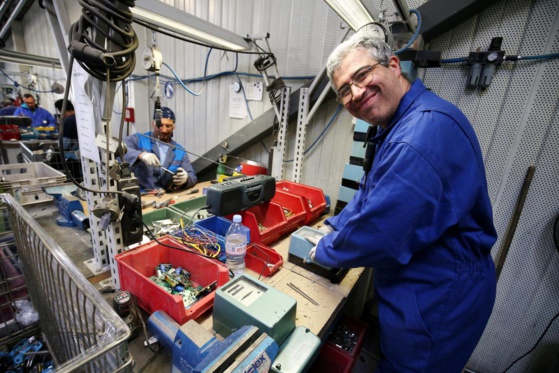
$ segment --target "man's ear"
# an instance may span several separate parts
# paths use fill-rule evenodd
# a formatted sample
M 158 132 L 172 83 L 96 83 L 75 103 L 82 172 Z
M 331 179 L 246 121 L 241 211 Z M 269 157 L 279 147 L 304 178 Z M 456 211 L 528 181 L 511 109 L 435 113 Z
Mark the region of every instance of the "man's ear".
M 395 56 L 391 56 L 388 62 L 388 68 L 390 69 L 399 75 L 401 75 L 400 60 Z

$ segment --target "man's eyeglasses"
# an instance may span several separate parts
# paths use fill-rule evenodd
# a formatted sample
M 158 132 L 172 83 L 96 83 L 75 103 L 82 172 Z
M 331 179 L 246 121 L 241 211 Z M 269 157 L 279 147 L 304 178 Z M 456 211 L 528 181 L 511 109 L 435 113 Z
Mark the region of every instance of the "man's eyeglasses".
M 377 65 L 382 64 L 382 62 L 378 62 L 372 65 L 362 67 L 354 73 L 349 84 L 343 85 L 338 91 L 337 98 L 339 102 L 345 105 L 352 97 L 352 91 L 351 86 L 354 85 L 357 87 L 362 88 L 369 84 L 372 79 L 372 71 Z

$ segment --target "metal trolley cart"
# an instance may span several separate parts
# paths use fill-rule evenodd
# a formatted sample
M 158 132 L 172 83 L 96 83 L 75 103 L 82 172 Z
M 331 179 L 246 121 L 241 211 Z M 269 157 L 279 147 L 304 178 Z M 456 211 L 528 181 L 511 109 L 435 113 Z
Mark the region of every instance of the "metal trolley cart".
M 0 222 L 0 230 L 12 230 L 17 248 L 10 248 L 11 245 L 0 245 L 2 252 L 0 267 L 0 308 L 4 321 L 0 327 L 0 348 L 4 348 L 10 341 L 28 337 L 32 331 L 13 320 L 6 321 L 6 307 L 11 307 L 10 302 L 22 297 L 26 297 L 28 292 L 39 317 L 38 325 L 34 326 L 36 334 L 40 332 L 54 360 L 56 372 L 132 372 L 133 361 L 128 349 L 129 328 L 93 286 L 83 276 L 59 246 L 16 201 L 13 197 L 7 194 L 0 194 L 0 220 L 8 215 L 9 221 Z

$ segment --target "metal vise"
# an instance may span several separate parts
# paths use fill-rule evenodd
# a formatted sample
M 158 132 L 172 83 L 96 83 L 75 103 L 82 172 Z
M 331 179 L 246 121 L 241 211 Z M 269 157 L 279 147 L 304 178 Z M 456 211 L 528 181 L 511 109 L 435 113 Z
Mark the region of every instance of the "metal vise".
M 89 219 L 85 214 L 81 202 L 73 193 L 76 193 L 77 187 L 73 185 L 67 186 L 43 187 L 43 191 L 47 194 L 53 196 L 55 200 L 55 204 L 58 209 L 60 214 L 56 221 L 58 226 L 71 227 L 77 227 L 83 230 L 87 230 L 89 227 Z
M 274 340 L 265 333 L 260 333 L 257 327 L 248 325 L 241 327 L 224 340 L 219 340 L 211 333 L 192 319 L 181 326 L 172 319 L 163 311 L 157 311 L 148 318 L 148 329 L 166 349 L 172 351 L 172 372 L 200 373 L 204 372 L 226 371 L 235 373 L 254 372 L 266 373 L 271 369 L 272 364 L 278 353 L 278 346 Z

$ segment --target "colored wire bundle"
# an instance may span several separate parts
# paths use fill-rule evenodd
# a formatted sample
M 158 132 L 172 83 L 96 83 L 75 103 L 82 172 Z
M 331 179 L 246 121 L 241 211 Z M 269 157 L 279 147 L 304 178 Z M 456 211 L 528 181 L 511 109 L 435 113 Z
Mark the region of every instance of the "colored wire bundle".
M 201 254 L 213 258 L 218 258 L 222 251 L 222 249 L 217 237 L 213 232 L 204 230 L 195 226 L 185 227 L 181 218 L 181 225 L 182 229 L 178 238 L 183 244 L 190 248 L 193 248 Z

